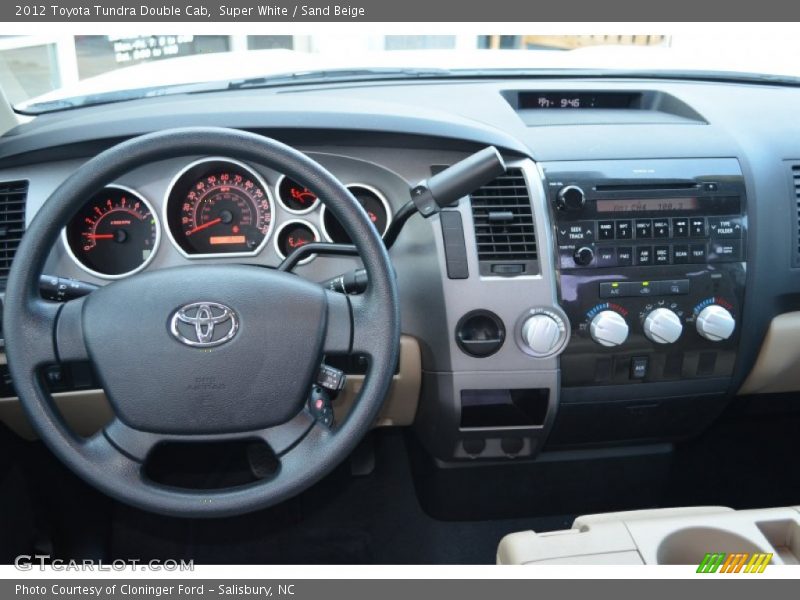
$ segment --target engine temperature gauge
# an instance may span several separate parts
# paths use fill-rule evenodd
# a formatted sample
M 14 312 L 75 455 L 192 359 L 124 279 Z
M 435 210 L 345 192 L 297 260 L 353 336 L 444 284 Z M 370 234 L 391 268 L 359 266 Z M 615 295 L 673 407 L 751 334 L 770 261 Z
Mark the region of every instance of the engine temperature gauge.
M 296 214 L 304 214 L 313 210 L 319 204 L 319 199 L 316 194 L 308 188 L 285 176 L 282 176 L 277 186 L 278 198 L 285 209 L 290 212 Z
M 64 240 L 69 253 L 81 267 L 91 274 L 108 279 L 121 278 L 143 269 L 152 259 L 160 241 L 160 228 L 156 217 L 150 205 L 142 196 L 130 189 L 114 185 L 105 188 L 90 198 L 83 207 L 72 219 L 64 230 Z

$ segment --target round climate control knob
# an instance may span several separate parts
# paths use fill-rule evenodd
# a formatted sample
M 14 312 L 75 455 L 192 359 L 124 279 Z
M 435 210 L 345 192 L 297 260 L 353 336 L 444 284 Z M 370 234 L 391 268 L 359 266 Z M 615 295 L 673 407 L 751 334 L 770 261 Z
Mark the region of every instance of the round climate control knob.
M 557 195 L 556 202 L 556 207 L 560 210 L 567 210 L 571 211 L 580 210 L 584 207 L 586 200 L 585 193 L 579 186 L 569 185 L 560 189 Z
M 657 308 L 648 314 L 644 323 L 644 332 L 647 338 L 655 343 L 662 344 L 671 344 L 678 340 L 682 332 L 683 327 L 679 316 L 672 310 L 665 308 Z
M 590 324 L 590 333 L 593 340 L 602 345 L 608 347 L 615 347 L 624 343 L 628 337 L 629 331 L 628 325 L 624 318 L 617 312 L 610 310 L 604 310 L 597 314 L 592 320 Z
M 527 318 L 522 325 L 522 339 L 534 356 L 543 357 L 552 354 L 557 350 L 562 343 L 565 332 L 565 326 L 556 315 L 547 313 L 538 313 Z
M 728 339 L 732 334 L 735 328 L 736 324 L 735 320 L 729 311 L 721 306 L 717 305 L 710 305 L 702 309 L 703 310 L 697 316 L 695 325 L 698 332 L 702 337 L 711 341 L 722 341 Z

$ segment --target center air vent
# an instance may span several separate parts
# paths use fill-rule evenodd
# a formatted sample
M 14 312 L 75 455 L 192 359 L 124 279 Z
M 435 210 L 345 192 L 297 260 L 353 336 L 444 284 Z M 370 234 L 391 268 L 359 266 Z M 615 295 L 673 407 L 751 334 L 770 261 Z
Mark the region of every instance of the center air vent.
M 793 240 L 792 263 L 792 267 L 800 267 L 800 163 L 791 166 L 793 189 L 792 209 L 794 217 L 792 221 L 793 225 Z
M 520 169 L 509 169 L 507 173 L 479 189 L 471 195 L 471 204 L 480 269 L 481 275 L 493 275 L 510 276 L 538 273 L 538 257 L 534 224 L 530 198 L 523 174 Z
M 25 228 L 25 204 L 28 188 L 28 181 L 13 181 L 11 182 L 0 182 L 0 290 L 4 290 L 13 259 Z

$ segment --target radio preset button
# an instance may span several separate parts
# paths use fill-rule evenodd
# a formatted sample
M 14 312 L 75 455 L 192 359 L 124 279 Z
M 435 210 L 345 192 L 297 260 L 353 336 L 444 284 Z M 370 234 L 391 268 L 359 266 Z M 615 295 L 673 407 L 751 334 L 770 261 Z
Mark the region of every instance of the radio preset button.
M 656 238 L 669 238 L 670 229 L 669 224 L 669 219 L 653 219 L 653 236 Z
M 638 246 L 636 249 L 636 254 L 635 261 L 636 265 L 651 265 L 653 261 L 653 250 L 652 246 Z
M 631 247 L 617 247 L 617 266 L 631 266 L 633 263 L 633 251 Z
M 598 240 L 613 240 L 615 236 L 615 225 L 614 221 L 598 221 Z
M 706 228 L 706 221 L 704 217 L 694 217 L 690 219 L 690 233 L 691 237 L 707 237 Z
M 632 220 L 617 220 L 616 223 L 616 239 L 621 240 L 628 239 L 632 239 Z
M 690 259 L 689 254 L 689 246 L 686 244 L 677 244 L 673 246 L 673 264 L 688 264 Z
M 637 219 L 635 223 L 636 231 L 636 239 L 648 239 L 652 238 L 652 220 L 648 219 Z
M 688 237 L 689 233 L 689 219 L 684 217 L 672 218 L 672 223 L 673 237 L 678 238 L 683 238 Z

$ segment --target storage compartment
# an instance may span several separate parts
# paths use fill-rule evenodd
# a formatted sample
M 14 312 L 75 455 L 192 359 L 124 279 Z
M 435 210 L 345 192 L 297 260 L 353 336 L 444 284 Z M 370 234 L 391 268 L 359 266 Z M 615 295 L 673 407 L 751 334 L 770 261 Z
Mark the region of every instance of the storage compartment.
M 460 429 L 466 429 L 510 427 L 538 427 L 543 426 L 547 412 L 549 397 L 549 389 L 534 388 L 536 389 L 497 389 L 483 390 L 469 389 L 461 391 L 461 412 Z
M 777 556 L 782 560 L 784 564 L 800 564 L 800 526 L 796 521 L 788 519 L 780 519 L 782 520 L 760 521 L 755 524 L 767 539 L 772 546 Z

